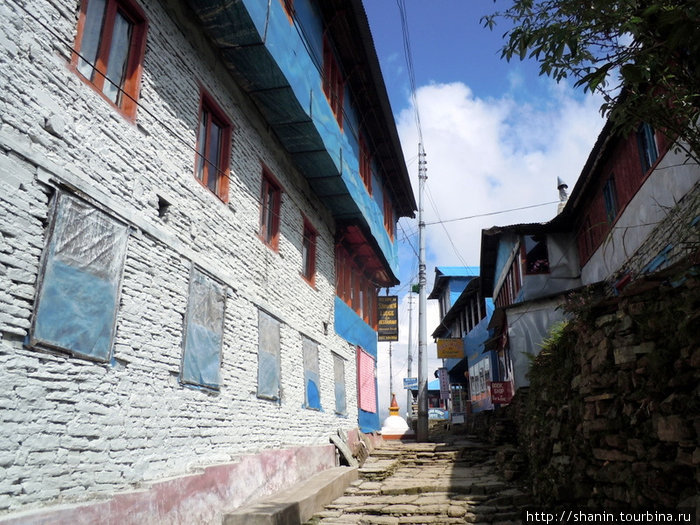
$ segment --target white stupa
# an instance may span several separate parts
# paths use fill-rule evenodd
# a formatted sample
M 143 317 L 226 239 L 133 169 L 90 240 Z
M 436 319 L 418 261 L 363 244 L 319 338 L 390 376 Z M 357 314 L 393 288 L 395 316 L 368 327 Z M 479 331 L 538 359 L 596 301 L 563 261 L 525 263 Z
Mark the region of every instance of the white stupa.
M 415 437 L 415 433 L 409 427 L 407 423 L 399 414 L 399 406 L 396 400 L 396 396 L 392 392 L 392 401 L 389 409 L 390 414 L 384 421 L 381 431 L 382 438 L 385 440 L 411 439 Z

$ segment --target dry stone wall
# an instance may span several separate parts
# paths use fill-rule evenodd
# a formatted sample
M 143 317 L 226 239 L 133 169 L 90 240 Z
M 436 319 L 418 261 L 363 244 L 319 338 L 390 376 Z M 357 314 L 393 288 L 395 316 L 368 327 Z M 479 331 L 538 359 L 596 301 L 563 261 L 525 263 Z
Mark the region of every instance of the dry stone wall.
M 526 400 L 510 412 L 518 426 L 521 453 L 526 457 L 535 496 L 542 503 L 567 503 L 612 508 L 626 506 L 645 508 L 695 507 L 695 497 L 700 491 L 700 449 L 698 443 L 700 428 L 700 329 L 700 269 L 697 252 L 683 268 L 676 267 L 634 282 L 618 297 L 603 299 L 578 295 L 569 302 L 576 316 L 565 328 L 556 331 L 535 361 L 530 373 L 531 385 Z

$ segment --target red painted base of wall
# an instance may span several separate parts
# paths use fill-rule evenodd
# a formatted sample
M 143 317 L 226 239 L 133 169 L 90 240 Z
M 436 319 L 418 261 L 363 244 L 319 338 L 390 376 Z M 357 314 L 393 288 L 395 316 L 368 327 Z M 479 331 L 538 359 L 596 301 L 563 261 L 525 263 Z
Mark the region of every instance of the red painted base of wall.
M 335 446 L 329 445 L 265 451 L 258 454 L 241 457 L 236 463 L 207 467 L 198 473 L 152 482 L 143 488 L 112 495 L 109 499 L 80 504 L 62 505 L 0 517 L 0 524 L 91 525 L 95 523 L 121 525 L 215 523 L 221 523 L 223 510 L 232 510 L 246 503 L 277 492 L 311 476 L 316 473 L 336 465 Z

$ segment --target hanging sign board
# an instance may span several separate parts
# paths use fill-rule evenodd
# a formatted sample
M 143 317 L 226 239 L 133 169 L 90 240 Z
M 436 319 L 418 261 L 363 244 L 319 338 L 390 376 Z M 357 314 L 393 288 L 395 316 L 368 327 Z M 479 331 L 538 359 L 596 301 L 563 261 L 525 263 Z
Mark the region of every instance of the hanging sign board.
M 450 395 L 449 377 L 447 368 L 442 368 L 438 369 L 438 375 L 440 387 L 440 399 L 444 400 L 449 399 Z
M 406 377 L 408 378 L 403 378 L 403 388 L 406 389 L 417 388 L 418 384 L 418 378 L 410 377 Z
M 464 351 L 463 340 L 460 338 L 454 338 L 450 339 L 437 339 L 437 357 L 443 359 L 451 359 L 453 358 L 460 359 L 464 357 Z
M 377 296 L 378 341 L 398 341 L 398 296 Z
M 490 382 L 491 392 L 491 399 L 493 403 L 498 404 L 508 404 L 512 399 L 513 395 L 511 382 L 507 381 L 503 382 Z

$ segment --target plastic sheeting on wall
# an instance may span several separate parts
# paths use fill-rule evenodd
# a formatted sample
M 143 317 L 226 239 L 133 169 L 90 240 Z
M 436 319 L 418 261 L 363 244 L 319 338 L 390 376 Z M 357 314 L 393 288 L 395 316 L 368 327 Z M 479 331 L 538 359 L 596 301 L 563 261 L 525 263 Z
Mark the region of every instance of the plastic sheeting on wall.
M 561 309 L 557 309 L 558 303 L 550 302 L 539 305 L 526 305 L 521 308 L 513 308 L 508 310 L 508 334 L 516 389 L 530 384 L 527 375 L 529 370 L 530 360 L 528 356 L 536 356 L 541 351 L 541 343 L 547 336 L 551 328 L 554 324 L 564 320 L 564 315 Z
M 32 333 L 31 342 L 67 350 L 75 354 L 106 362 L 110 357 L 115 326 L 120 284 L 129 233 L 127 226 L 118 222 L 96 208 L 72 196 L 57 191 L 55 198 L 52 229 L 44 256 L 43 270 Z
M 367 412 L 376 413 L 376 391 L 375 368 L 375 361 L 372 356 L 360 348 L 357 349 L 358 368 L 358 384 L 359 408 Z
M 226 292 L 224 286 L 196 269 L 192 269 L 190 282 L 181 373 L 181 380 L 185 383 L 199 385 L 218 389 L 220 382 L 219 376 L 224 325 L 224 315 Z
M 318 351 L 318 344 L 308 338 L 303 338 L 303 342 L 302 346 L 303 350 L 305 393 L 305 400 L 306 408 L 321 409 L 320 390 L 319 364 Z
M 337 354 L 333 354 L 334 370 L 335 396 L 335 413 L 345 415 L 347 412 L 346 398 L 345 379 L 345 360 Z
M 258 388 L 257 392 L 258 396 L 271 399 L 279 399 L 280 393 L 280 371 L 281 367 L 280 358 L 280 322 L 262 310 L 259 310 L 258 326 L 259 334 L 258 369 Z

